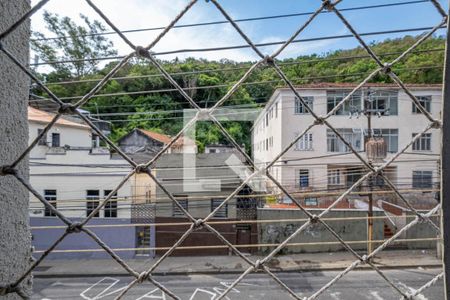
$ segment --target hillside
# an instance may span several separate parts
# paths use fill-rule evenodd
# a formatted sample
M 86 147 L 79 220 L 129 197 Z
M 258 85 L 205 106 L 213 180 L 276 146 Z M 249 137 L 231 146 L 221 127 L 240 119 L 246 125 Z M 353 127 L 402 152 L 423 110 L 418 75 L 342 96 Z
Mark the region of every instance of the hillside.
M 93 98 L 84 108 L 94 113 L 101 113 L 101 118 L 114 122 L 113 140 L 136 127 L 155 130 L 169 134 L 176 134 L 183 126 L 183 114 L 182 109 L 191 107 L 179 92 L 173 90 L 173 86 L 159 74 L 158 70 L 146 61 L 136 59 L 130 63 L 115 76 L 120 78 L 109 81 L 101 92 L 105 96 Z M 250 66 L 250 62 L 235 62 L 227 60 L 211 61 L 190 58 L 185 60 L 162 61 L 164 68 L 169 72 L 181 87 L 186 88 L 187 93 L 201 107 L 210 107 L 224 95 L 232 84 L 236 82 Z M 279 61 L 283 70 L 295 84 L 326 82 L 359 82 L 369 74 L 376 66 L 362 47 L 349 50 L 341 50 L 319 55 L 311 55 Z M 412 53 L 396 64 L 393 69 L 405 83 L 439 83 L 442 79 L 444 37 L 434 37 L 424 43 Z M 284 85 L 271 67 L 263 67 L 255 71 L 241 88 L 224 104 L 225 106 L 256 107 L 264 104 L 276 88 Z M 386 40 L 380 43 L 372 44 L 374 51 L 385 61 L 391 61 L 412 45 L 419 38 L 408 36 L 400 39 Z M 200 150 L 206 144 L 226 141 L 215 126 L 202 121 L 197 127 L 197 137 Z M 95 81 L 60 85 L 48 85 L 60 97 L 81 96 L 95 85 Z M 244 143 L 249 150 L 250 141 L 249 137 L 251 124 L 240 122 L 225 122 L 224 125 L 240 144 Z M 112 62 L 97 73 L 82 77 L 80 80 L 102 78 L 116 63 Z M 48 82 L 62 81 L 58 73 L 45 74 Z M 379 75 L 371 81 L 375 82 L 390 82 L 389 78 Z M 38 91 L 33 92 L 39 96 L 46 96 Z

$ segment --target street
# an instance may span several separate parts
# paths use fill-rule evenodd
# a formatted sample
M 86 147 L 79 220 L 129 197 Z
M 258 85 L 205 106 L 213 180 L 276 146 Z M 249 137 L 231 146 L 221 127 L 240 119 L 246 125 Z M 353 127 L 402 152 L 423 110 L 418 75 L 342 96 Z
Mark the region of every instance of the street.
M 89 300 L 100 299 L 105 300 L 114 299 L 126 284 L 130 282 L 131 277 L 76 277 L 74 278 L 35 278 L 33 299 L 45 300 L 68 299 L 85 299 Z M 331 300 L 348 299 L 362 299 L 377 300 L 400 299 L 400 295 L 395 291 L 377 274 L 373 271 L 353 271 L 345 276 L 318 298 Z M 216 275 L 157 276 L 154 278 L 183 299 L 190 300 L 213 300 L 231 284 L 239 275 L 235 274 L 218 274 Z M 227 299 L 290 299 L 289 294 L 265 274 L 250 274 L 245 280 L 229 293 Z M 277 273 L 277 276 L 300 296 L 310 296 L 333 278 L 339 272 L 333 271 L 324 272 Z M 385 274 L 402 290 L 410 293 L 430 280 L 439 273 L 439 269 L 409 269 L 405 270 L 384 270 Z M 171 299 L 150 283 L 145 283 L 132 288 L 124 299 L 134 300 L 153 299 Z M 416 298 L 422 300 L 436 300 L 443 299 L 443 283 L 441 279 L 435 286 L 428 289 Z

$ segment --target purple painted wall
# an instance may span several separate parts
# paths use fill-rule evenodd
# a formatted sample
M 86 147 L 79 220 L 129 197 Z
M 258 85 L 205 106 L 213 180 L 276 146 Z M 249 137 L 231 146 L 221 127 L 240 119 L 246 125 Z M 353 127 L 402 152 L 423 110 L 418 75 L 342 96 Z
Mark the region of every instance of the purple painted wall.
M 136 231 L 136 227 L 133 226 L 113 227 L 90 228 L 100 239 L 112 249 L 123 248 L 136 248 L 137 242 Z M 70 234 L 62 241 L 55 250 L 67 250 L 78 249 L 82 250 L 91 249 L 101 249 L 101 247 L 89 236 L 82 232 Z M 32 244 L 35 250 L 46 250 L 63 234 L 65 229 L 32 229 Z M 53 259 L 106 258 L 110 258 L 108 253 L 102 251 L 100 252 L 52 253 L 46 258 Z M 50 217 L 30 217 L 30 227 L 41 226 L 56 226 L 65 225 L 58 218 Z M 131 219 L 111 219 L 97 218 L 90 221 L 87 225 L 124 224 L 131 224 Z M 124 259 L 136 257 L 135 251 L 114 251 L 117 255 Z M 154 227 L 147 227 L 151 232 L 152 239 L 151 246 L 154 246 Z M 34 253 L 33 256 L 37 259 L 43 253 Z M 71 218 L 72 221 L 81 221 L 81 218 Z

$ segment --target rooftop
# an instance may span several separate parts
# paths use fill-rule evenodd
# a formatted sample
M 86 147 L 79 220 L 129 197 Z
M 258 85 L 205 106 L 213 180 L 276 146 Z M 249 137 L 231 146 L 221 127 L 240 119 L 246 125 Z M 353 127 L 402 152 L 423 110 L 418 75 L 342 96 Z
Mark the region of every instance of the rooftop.
M 54 118 L 55 114 L 47 112 L 28 106 L 28 120 L 31 121 L 47 124 L 51 122 Z M 86 129 L 90 129 L 91 128 L 87 125 L 67 120 L 62 117 L 60 117 L 56 122 L 55 124 L 60 125 L 75 127 Z
M 167 144 L 171 141 L 173 137 L 170 136 L 165 134 L 159 133 L 153 131 L 141 129 L 136 129 L 145 135 L 149 137 L 162 143 Z M 175 141 L 174 146 L 183 146 L 185 140 L 188 145 L 194 144 L 193 140 L 186 137 L 181 137 Z

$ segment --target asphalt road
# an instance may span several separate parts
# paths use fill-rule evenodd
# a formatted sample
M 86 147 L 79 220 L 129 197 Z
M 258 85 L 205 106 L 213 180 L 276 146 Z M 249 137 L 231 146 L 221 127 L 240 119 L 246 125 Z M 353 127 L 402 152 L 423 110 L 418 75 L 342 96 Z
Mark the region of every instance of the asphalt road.
M 129 277 L 88 277 L 84 278 L 34 278 L 34 299 L 46 300 L 69 299 L 105 300 L 114 299 L 125 285 L 131 281 Z M 354 271 L 349 273 L 318 298 L 335 300 L 346 299 L 361 299 L 378 300 L 399 299 L 400 295 L 387 284 L 379 275 L 372 271 Z M 213 300 L 239 275 L 218 275 L 160 276 L 155 278 L 182 299 L 191 300 Z M 265 274 L 250 274 L 244 281 L 228 294 L 228 299 L 292 299 L 281 287 Z M 283 273 L 277 273 L 281 280 L 300 296 L 309 296 L 319 289 L 334 277 L 338 272 L 332 271 L 326 272 Z M 418 288 L 438 274 L 438 270 L 410 269 L 412 270 L 384 270 L 385 274 L 395 282 L 402 290 L 411 292 Z M 158 299 L 171 299 L 149 283 L 145 283 L 132 288 L 125 298 L 131 300 Z M 443 292 L 443 284 L 442 280 L 415 299 L 422 300 L 435 300 L 444 299 Z

